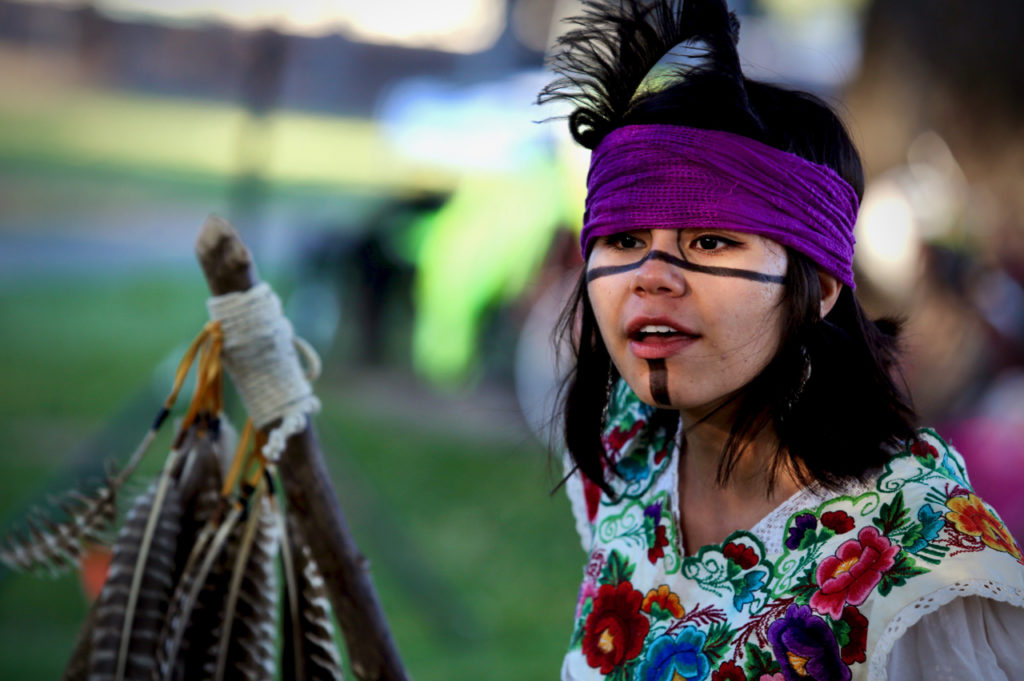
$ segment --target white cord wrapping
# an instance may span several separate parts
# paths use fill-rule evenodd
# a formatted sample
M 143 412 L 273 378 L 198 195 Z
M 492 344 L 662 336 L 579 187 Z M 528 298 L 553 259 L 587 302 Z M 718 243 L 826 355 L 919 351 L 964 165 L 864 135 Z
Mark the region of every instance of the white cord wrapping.
M 283 316 L 280 300 L 266 283 L 261 283 L 244 292 L 212 297 L 206 302 L 211 319 L 220 322 L 223 338 L 222 362 L 234 382 L 249 415 L 256 427 L 261 429 L 280 418 L 281 424 L 270 432 L 262 453 L 270 462 L 277 462 L 284 449 L 287 438 L 305 428 L 307 415 L 319 411 L 320 405 L 300 364 L 297 347 L 304 356 L 311 380 L 319 373 L 320 361 L 309 344 L 295 336 L 290 322 Z

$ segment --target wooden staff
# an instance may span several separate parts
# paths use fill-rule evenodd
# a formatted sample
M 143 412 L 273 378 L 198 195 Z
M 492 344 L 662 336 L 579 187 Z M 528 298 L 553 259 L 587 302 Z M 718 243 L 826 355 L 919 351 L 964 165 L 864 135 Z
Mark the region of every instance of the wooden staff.
M 326 589 L 344 636 L 353 673 L 362 681 L 409 681 L 404 669 L 371 580 L 368 561 L 359 551 L 348 528 L 312 425 L 307 418 L 306 429 L 288 439 L 279 470 L 289 504 L 324 578 Z M 196 244 L 196 254 L 213 295 L 244 291 L 259 283 L 259 278 L 250 253 L 233 227 L 225 220 L 212 215 L 204 224 Z M 276 426 L 276 422 L 266 427 L 267 432 Z

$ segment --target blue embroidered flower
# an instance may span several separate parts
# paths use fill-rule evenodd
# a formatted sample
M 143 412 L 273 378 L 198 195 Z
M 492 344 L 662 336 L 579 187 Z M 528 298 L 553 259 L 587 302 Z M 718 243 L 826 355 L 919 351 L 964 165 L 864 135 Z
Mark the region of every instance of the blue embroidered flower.
M 938 535 L 945 524 L 945 518 L 943 513 L 933 509 L 930 505 L 925 505 L 920 508 L 917 517 L 920 525 L 912 529 L 904 538 L 904 549 L 910 553 L 917 553 L 929 545 Z
M 706 634 L 695 627 L 687 626 L 674 638 L 670 635 L 664 635 L 656 639 L 650 647 L 644 660 L 639 668 L 637 678 L 643 681 L 675 681 L 680 678 L 689 681 L 699 681 L 705 679 L 710 670 L 710 663 L 703 650 L 707 638 Z
M 789 528 L 788 536 L 785 542 L 786 547 L 792 550 L 797 550 L 806 533 L 816 528 L 817 522 L 815 516 L 809 513 L 803 513 L 794 518 L 795 524 Z
M 741 610 L 744 605 L 753 602 L 755 593 L 762 588 L 765 584 L 768 572 L 761 570 L 744 573 L 740 578 L 732 580 L 732 583 L 735 593 L 733 600 L 733 605 L 737 612 Z
M 634 455 L 623 458 L 615 466 L 616 470 L 622 478 L 628 482 L 633 482 L 644 479 L 649 476 L 650 472 L 646 458 Z
M 783 617 L 772 623 L 767 632 L 776 660 L 781 665 L 781 673 L 786 681 L 851 681 L 851 670 L 841 659 L 839 646 L 832 630 L 822 618 L 815 616 L 809 606 L 790 605 Z

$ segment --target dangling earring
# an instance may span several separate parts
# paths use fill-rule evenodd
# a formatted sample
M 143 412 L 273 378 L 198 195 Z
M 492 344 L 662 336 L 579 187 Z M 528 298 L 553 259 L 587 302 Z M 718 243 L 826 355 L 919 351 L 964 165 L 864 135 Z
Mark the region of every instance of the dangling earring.
M 603 434 L 607 426 L 610 403 L 612 398 L 612 393 L 615 382 L 615 373 L 611 365 L 609 367 L 605 395 L 605 399 L 601 417 L 601 433 Z
M 805 345 L 801 344 L 800 349 L 802 360 L 802 370 L 799 384 L 787 400 L 786 405 L 786 412 L 791 412 L 800 399 L 812 372 L 812 365 L 810 355 Z

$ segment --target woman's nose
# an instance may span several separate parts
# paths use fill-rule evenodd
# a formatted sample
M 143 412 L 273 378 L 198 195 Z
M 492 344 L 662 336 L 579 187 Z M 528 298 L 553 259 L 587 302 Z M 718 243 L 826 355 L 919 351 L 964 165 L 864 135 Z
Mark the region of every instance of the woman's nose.
M 656 257 L 659 252 L 679 258 L 678 254 L 668 250 L 653 248 L 648 254 L 645 260 L 634 273 L 633 282 L 633 289 L 636 294 L 655 294 L 675 296 L 685 295 L 688 286 L 685 271 L 677 265 Z

